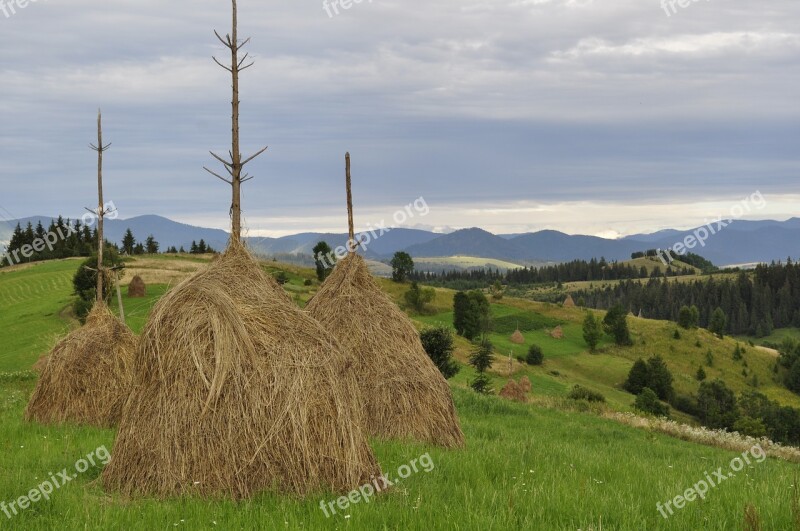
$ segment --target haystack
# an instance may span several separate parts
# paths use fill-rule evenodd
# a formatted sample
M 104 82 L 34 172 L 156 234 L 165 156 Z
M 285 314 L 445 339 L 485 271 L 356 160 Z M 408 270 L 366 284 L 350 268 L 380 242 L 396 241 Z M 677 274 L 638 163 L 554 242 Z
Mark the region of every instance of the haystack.
M 49 354 L 45 354 L 41 356 L 37 360 L 32 367 L 32 370 L 40 374 L 46 366 L 49 359 Z
M 503 398 L 519 402 L 527 402 L 527 398 L 526 393 L 517 382 L 516 383 L 513 379 L 508 381 L 499 394 Z
M 128 296 L 132 298 L 141 298 L 146 296 L 146 286 L 144 281 L 139 275 L 135 275 L 131 281 L 128 287 Z
M 510 336 L 509 340 L 513 343 L 518 344 L 523 344 L 525 343 L 525 339 L 523 335 L 519 329 L 518 329 Z
M 573 308 L 576 306 L 574 301 L 570 294 L 568 294 L 563 304 L 564 308 Z
M 527 375 L 525 375 L 519 380 L 518 384 L 523 391 L 527 394 L 531 391 L 532 387 L 530 380 Z
M 308 305 L 306 310 L 339 339 L 351 359 L 364 400 L 366 427 L 370 434 L 382 438 L 412 439 L 449 447 L 460 447 L 465 443 L 454 406 L 449 385 L 423 348 L 417 330 L 408 318 L 380 288 L 370 273 L 364 259 L 352 252 L 337 264 L 334 270 Z
M 265 274 L 241 243 L 234 239 L 225 253 L 217 260 L 167 293 L 156 305 L 145 328 L 134 361 L 133 390 L 125 406 L 112 458 L 102 474 L 104 486 L 124 493 L 169 496 L 188 494 L 245 498 L 264 490 L 301 494 L 324 489 L 346 492 L 381 474 L 361 424 L 358 391 L 354 375 L 335 339 L 307 314 L 291 303 L 271 276 Z
M 113 315 L 103 302 L 96 304 L 87 317 L 85 325 L 58 342 L 49 354 L 49 359 L 42 368 L 36 387 L 25 411 L 25 419 L 44 423 L 70 423 L 112 427 L 119 422 L 121 411 L 130 389 L 132 359 L 136 344 L 136 336 Z
M 559 325 L 550 332 L 551 337 L 555 339 L 561 339 L 564 337 L 563 328 Z

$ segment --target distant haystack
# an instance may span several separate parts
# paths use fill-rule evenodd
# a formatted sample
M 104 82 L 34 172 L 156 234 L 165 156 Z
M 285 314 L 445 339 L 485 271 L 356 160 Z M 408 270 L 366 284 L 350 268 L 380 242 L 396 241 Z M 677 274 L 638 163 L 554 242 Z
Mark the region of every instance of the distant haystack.
M 523 335 L 519 329 L 518 329 L 510 336 L 509 340 L 513 343 L 518 344 L 523 344 L 525 343 L 525 339 Z
M 562 339 L 564 335 L 562 327 L 559 325 L 550 332 L 551 337 L 555 339 Z
M 85 325 L 58 342 L 49 354 L 49 359 L 41 368 L 40 377 L 25 412 L 26 420 L 44 423 L 70 423 L 111 427 L 116 426 L 119 421 L 121 412 L 130 390 L 132 358 L 136 345 L 136 336 L 113 315 L 104 303 L 96 303 L 87 317 Z
M 131 281 L 128 287 L 128 296 L 132 298 L 141 298 L 146 296 L 146 285 L 140 275 L 135 275 Z
M 573 308 L 576 306 L 574 301 L 570 294 L 568 294 L 563 304 L 564 308 Z
M 526 393 L 519 384 L 512 379 L 508 381 L 499 394 L 502 397 L 506 399 L 525 403 L 527 399 Z
M 522 390 L 526 393 L 528 393 L 531 391 L 532 387 L 531 383 L 527 375 L 525 375 L 520 379 L 518 384 Z
M 418 331 L 410 320 L 381 289 L 371 275 L 363 258 L 353 252 L 340 261 L 307 307 L 309 313 L 338 338 L 349 355 L 364 401 L 368 434 L 384 438 L 410 439 L 437 444 L 446 447 L 461 447 L 464 441 L 448 383 L 422 347 Z
M 177 496 L 195 494 L 242 499 L 267 490 L 301 495 L 323 489 L 346 493 L 381 473 L 363 430 L 361 412 L 362 399 L 352 369 L 335 339 L 322 326 L 293 304 L 271 276 L 266 274 L 238 240 L 232 240 L 225 254 L 166 294 L 156 305 L 145 328 L 134 362 L 133 390 L 125 406 L 112 458 L 102 474 L 105 487 L 130 495 Z M 394 397 L 396 390 L 390 381 L 379 393 Z
M 49 354 L 45 354 L 41 356 L 37 360 L 32 367 L 32 370 L 36 372 L 41 374 L 47 364 L 49 360 Z

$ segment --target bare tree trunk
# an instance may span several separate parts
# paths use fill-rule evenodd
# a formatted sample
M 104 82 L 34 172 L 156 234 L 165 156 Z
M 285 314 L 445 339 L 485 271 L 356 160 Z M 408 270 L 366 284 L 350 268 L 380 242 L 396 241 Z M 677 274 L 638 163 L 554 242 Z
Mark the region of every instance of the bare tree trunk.
M 244 66 L 249 54 L 239 60 L 239 50 L 249 42 L 248 38 L 239 45 L 238 38 L 238 17 L 236 0 L 232 0 L 232 32 L 223 39 L 216 31 L 215 34 L 222 44 L 229 48 L 231 55 L 231 66 L 227 67 L 214 58 L 215 63 L 231 73 L 232 79 L 232 125 L 231 129 L 232 139 L 232 146 L 229 161 L 211 152 L 213 157 L 223 164 L 231 179 L 228 179 L 207 168 L 203 168 L 216 177 L 230 184 L 232 188 L 232 200 L 230 213 L 232 221 L 231 239 L 241 240 L 241 184 L 253 178 L 246 174 L 242 174 L 244 166 L 266 150 L 267 146 L 243 162 L 240 149 L 239 120 L 239 73 L 253 65 L 253 61 Z
M 104 239 L 104 216 L 105 214 L 104 207 L 102 173 L 103 159 L 103 153 L 108 150 L 111 144 L 103 145 L 102 132 L 102 118 L 101 111 L 98 109 L 97 128 L 97 132 L 98 138 L 97 145 L 90 144 L 90 148 L 98 153 L 97 173 L 98 187 L 98 207 L 96 212 L 98 219 L 98 227 L 97 231 L 98 243 L 97 274 L 96 298 L 97 302 L 103 302 L 103 285 L 105 269 L 103 263 Z
M 351 161 L 350 154 L 348 151 L 345 156 L 346 166 L 346 188 L 347 200 L 348 222 L 349 237 L 348 244 L 348 250 L 350 253 L 354 253 L 357 246 L 355 239 L 354 226 L 353 204 L 352 199 L 351 168 Z

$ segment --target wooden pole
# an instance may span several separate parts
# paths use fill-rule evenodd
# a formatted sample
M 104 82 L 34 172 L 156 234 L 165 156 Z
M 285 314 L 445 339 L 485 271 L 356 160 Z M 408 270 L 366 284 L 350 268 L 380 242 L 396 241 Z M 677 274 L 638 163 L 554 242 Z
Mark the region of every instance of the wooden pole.
M 252 61 L 245 65 L 249 53 L 239 60 L 239 52 L 249 41 L 238 42 L 238 17 L 236 0 L 232 0 L 232 31 L 223 38 L 216 31 L 215 34 L 222 44 L 230 50 L 231 56 L 231 67 L 225 66 L 215 58 L 213 58 L 216 63 L 231 74 L 232 80 L 232 86 L 231 149 L 229 153 L 230 160 L 225 159 L 211 152 L 212 156 L 224 165 L 230 179 L 221 176 L 208 168 L 203 167 L 209 173 L 231 185 L 232 189 L 232 200 L 230 212 L 232 223 L 231 240 L 241 240 L 241 185 L 253 177 L 242 173 L 245 165 L 268 149 L 265 147 L 244 161 L 240 149 L 240 132 L 239 121 L 240 117 L 239 106 L 239 73 L 253 65 Z
M 354 229 L 354 221 L 352 195 L 351 170 L 351 159 L 348 151 L 345 156 L 346 166 L 346 186 L 347 202 L 349 239 L 348 242 L 348 250 L 350 253 L 354 253 L 357 245 L 356 245 Z
M 98 207 L 96 212 L 98 219 L 98 227 L 97 231 L 98 243 L 97 271 L 96 302 L 103 302 L 103 286 L 105 269 L 103 263 L 104 239 L 104 214 L 105 216 L 103 193 L 102 171 L 103 161 L 103 153 L 109 149 L 111 144 L 104 145 L 102 135 L 102 115 L 100 110 L 98 110 L 97 125 L 97 145 L 90 144 L 90 148 L 97 152 L 98 156 L 97 170 L 98 192 Z
M 122 323 L 125 324 L 125 317 L 124 308 L 122 300 L 119 275 L 117 270 L 115 270 L 116 290 L 117 297 L 119 310 L 119 316 Z

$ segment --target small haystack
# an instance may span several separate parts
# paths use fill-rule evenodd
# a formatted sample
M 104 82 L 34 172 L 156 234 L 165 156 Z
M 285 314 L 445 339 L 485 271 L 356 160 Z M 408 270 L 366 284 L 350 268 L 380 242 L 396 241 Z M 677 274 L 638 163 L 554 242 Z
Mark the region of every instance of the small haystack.
M 49 354 L 45 354 L 41 356 L 37 360 L 32 367 L 32 370 L 37 373 L 41 374 L 46 366 L 49 359 Z
M 121 411 L 129 392 L 131 376 L 131 366 L 136 343 L 136 336 L 113 315 L 104 303 L 96 303 L 87 318 L 85 325 L 58 342 L 49 354 L 49 360 L 40 369 L 40 377 L 25 412 L 25 419 L 45 423 L 70 423 L 112 427 L 119 422 Z
M 526 393 L 519 384 L 512 379 L 508 381 L 499 394 L 503 398 L 519 402 L 527 402 L 527 398 Z
M 448 383 L 422 347 L 418 331 L 408 318 L 380 288 L 370 273 L 364 259 L 353 252 L 337 264 L 334 270 L 307 307 L 310 314 L 337 337 L 351 358 L 364 401 L 368 434 L 384 438 L 412 439 L 450 447 L 461 447 L 464 442 Z
M 532 387 L 531 383 L 527 375 L 525 375 L 519 380 L 518 384 L 523 391 L 527 394 L 531 391 Z
M 563 304 L 563 307 L 568 308 L 573 308 L 576 306 L 574 301 L 570 294 L 568 294 Z
M 265 274 L 241 243 L 233 239 L 227 251 L 217 260 L 167 293 L 156 305 L 145 328 L 134 362 L 133 390 L 125 406 L 112 457 L 102 476 L 105 487 L 127 494 L 174 496 L 189 494 L 245 498 L 264 490 L 301 494 L 322 489 L 346 492 L 381 474 L 361 424 L 360 397 L 354 375 L 336 340 L 308 315 L 290 302 L 272 277 Z
M 564 335 L 563 330 L 563 328 L 559 325 L 550 332 L 551 337 L 555 339 L 562 339 Z
M 523 344 L 525 343 L 525 339 L 523 335 L 519 329 L 518 329 L 510 336 L 509 340 L 513 343 L 518 344 Z
M 131 281 L 128 287 L 128 296 L 132 298 L 141 298 L 146 296 L 146 286 L 144 281 L 139 275 L 135 275 Z

